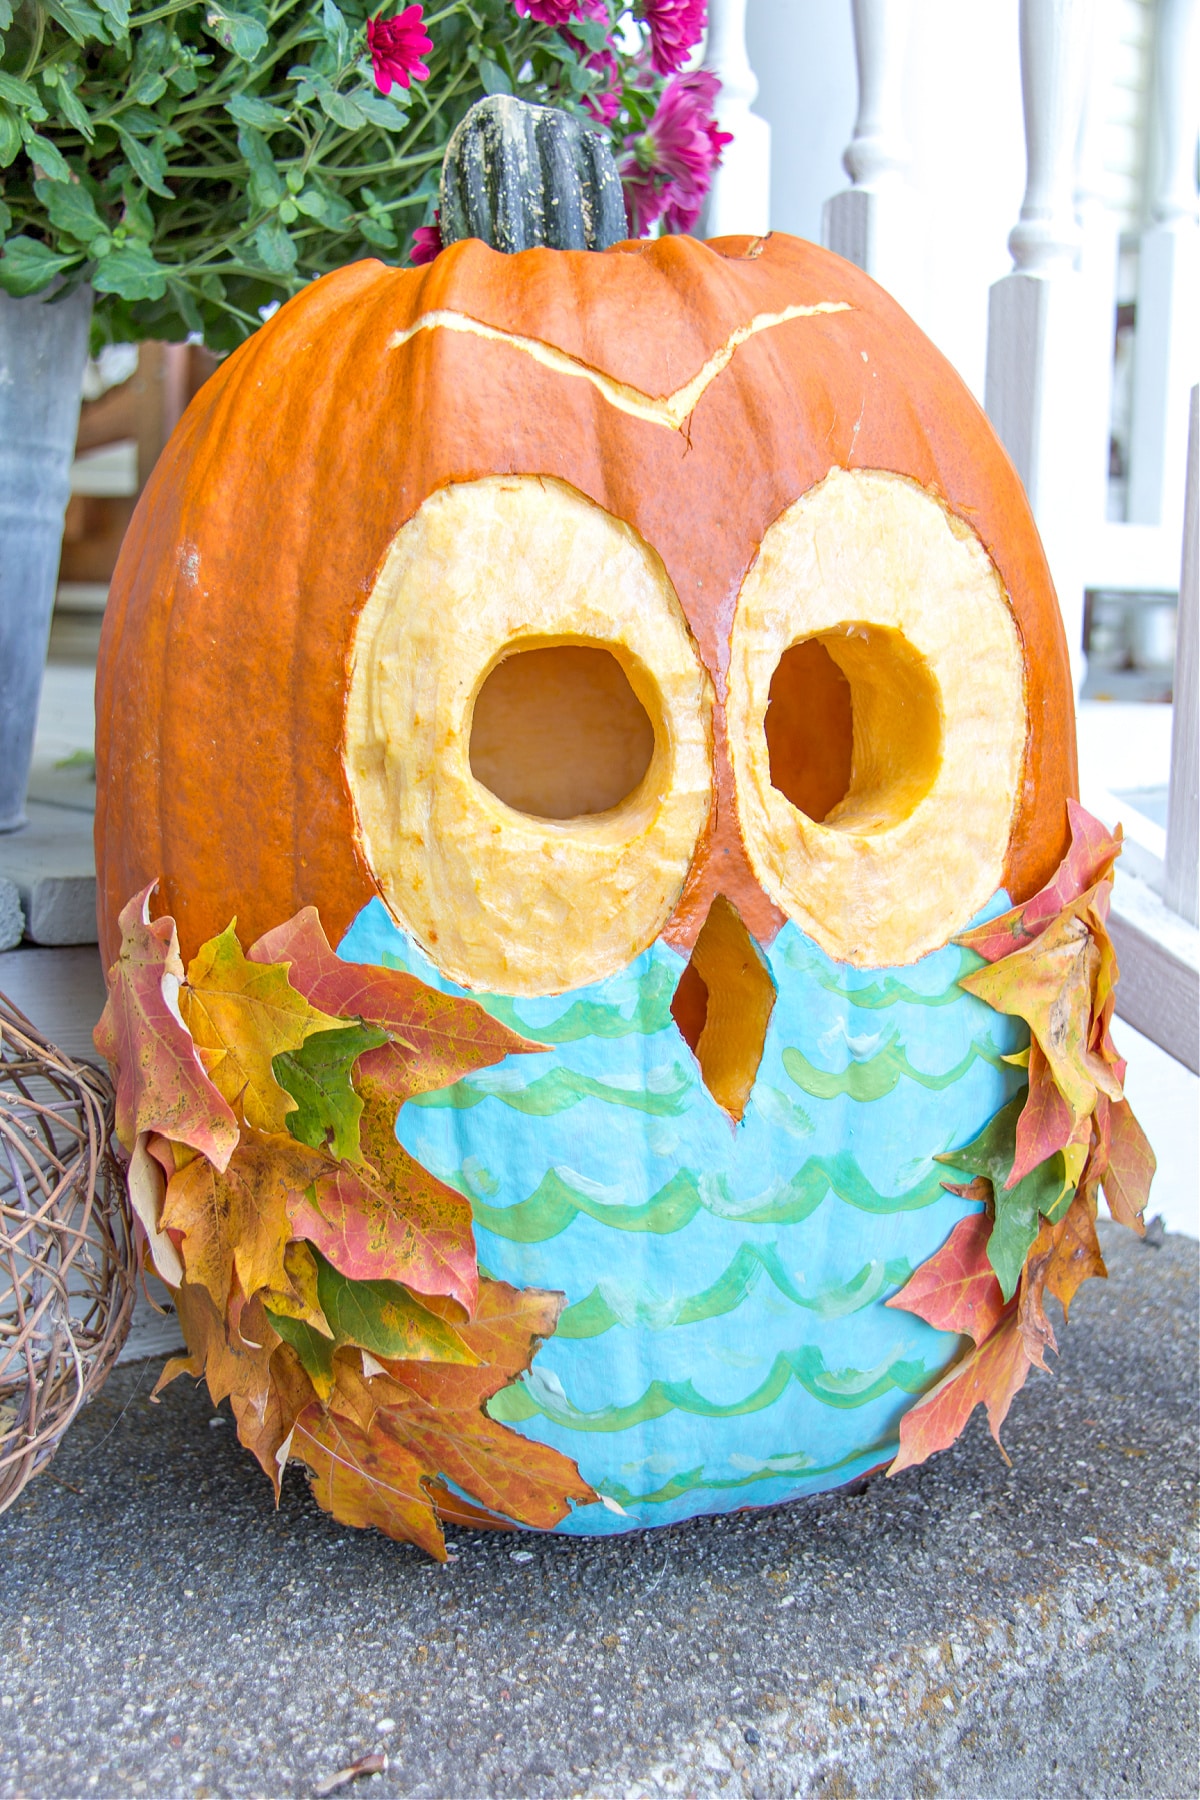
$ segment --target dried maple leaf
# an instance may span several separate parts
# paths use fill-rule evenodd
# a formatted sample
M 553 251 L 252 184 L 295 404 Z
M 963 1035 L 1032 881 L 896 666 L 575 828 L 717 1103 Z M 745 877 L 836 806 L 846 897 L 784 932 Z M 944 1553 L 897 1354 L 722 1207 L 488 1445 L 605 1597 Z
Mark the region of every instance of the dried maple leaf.
M 297 1103 L 276 1081 L 271 1063 L 280 1053 L 295 1050 L 314 1033 L 341 1029 L 346 1021 L 321 1013 L 290 985 L 286 966 L 246 960 L 237 941 L 234 921 L 226 930 L 203 945 L 187 969 L 187 986 L 181 993 L 182 1012 L 209 1076 L 230 1105 L 240 1105 L 247 1124 L 260 1132 L 286 1132 L 289 1115 Z
M 448 1085 L 474 1070 L 495 1064 L 510 1054 L 543 1051 L 545 1047 L 517 1035 L 472 1001 L 438 991 L 405 972 L 343 961 L 329 946 L 315 908 L 306 907 L 291 920 L 262 936 L 249 950 L 251 960 L 287 964 L 292 985 L 314 1005 L 345 1018 L 355 1016 L 386 1031 L 395 1042 L 365 1054 L 359 1069 L 400 1103 L 411 1095 Z
M 885 1304 L 916 1314 L 938 1330 L 969 1334 L 978 1346 L 986 1339 L 1004 1312 L 1005 1302 L 996 1276 L 986 1254 L 993 1221 L 985 1211 L 960 1219 L 943 1247 L 916 1270 L 904 1288 Z
M 520 1529 L 509 1520 L 492 1514 L 455 1493 L 443 1483 L 432 1482 L 427 1485 L 438 1519 L 444 1524 L 511 1533 Z
M 433 1176 L 401 1147 L 395 1134 L 395 1105 L 391 1092 L 360 1071 L 357 1084 L 366 1107 L 360 1124 L 364 1162 L 357 1170 L 344 1165 L 317 1181 L 314 1192 L 295 1198 L 292 1215 L 293 1234 L 309 1239 L 343 1275 L 358 1280 L 383 1279 L 399 1281 L 423 1294 L 445 1293 L 472 1311 L 479 1288 L 470 1202 Z
M 454 1305 L 455 1318 L 431 1310 L 403 1286 L 391 1281 L 349 1280 L 321 1256 L 312 1251 L 316 1269 L 316 1294 L 325 1329 L 317 1329 L 305 1319 L 271 1311 L 271 1323 L 279 1335 L 295 1349 L 321 1399 L 328 1399 L 335 1381 L 335 1351 L 346 1345 L 370 1352 L 373 1357 L 455 1364 L 475 1365 L 480 1358 L 463 1333 L 465 1310 Z
M 376 1373 L 365 1374 L 343 1350 L 334 1361 L 334 1386 L 327 1405 L 310 1407 L 297 1423 L 291 1451 L 313 1470 L 315 1495 L 343 1524 L 375 1525 L 390 1536 L 417 1542 L 440 1559 L 445 1555 L 438 1513 L 446 1503 L 448 1481 L 471 1497 L 450 1496 L 455 1508 L 483 1508 L 489 1524 L 502 1528 L 510 1520 L 548 1530 L 566 1516 L 570 1502 L 587 1503 L 597 1498 L 571 1461 L 549 1447 L 527 1440 L 487 1415 L 484 1403 L 528 1366 L 539 1339 L 553 1330 L 564 1296 L 482 1281 L 477 1316 L 456 1328 L 483 1361 L 474 1366 L 391 1360 Z M 454 1304 L 442 1297 L 435 1304 L 446 1313 Z
M 426 1472 L 419 1457 L 397 1436 L 376 1423 L 370 1431 L 316 1403 L 305 1409 L 294 1423 L 290 1454 L 309 1466 L 316 1502 L 341 1523 L 357 1527 L 373 1526 L 394 1540 L 414 1542 L 439 1561 L 445 1561 L 444 1537 L 431 1500 L 422 1484 Z
M 272 1483 L 278 1503 L 283 1470 L 287 1463 L 295 1420 L 316 1398 L 313 1387 L 293 1349 L 288 1344 L 279 1344 L 270 1356 L 267 1383 L 261 1396 L 231 1395 L 231 1405 L 237 1425 L 239 1441 L 254 1455 Z
M 177 1246 L 165 1230 L 161 1229 L 161 1213 L 168 1182 L 175 1173 L 175 1163 L 169 1140 L 151 1132 L 140 1132 L 136 1138 L 126 1177 L 127 1190 L 132 1208 L 145 1233 L 150 1257 L 159 1276 L 170 1286 L 176 1286 L 184 1279 L 184 1270 Z
M 1025 1019 L 1047 1060 L 1051 1076 L 1071 1111 L 1073 1125 L 1093 1112 L 1099 1093 L 1118 1099 L 1121 1090 L 1108 1063 L 1091 1049 L 1093 992 L 1102 957 L 1092 929 L 1076 909 L 1089 910 L 1083 900 L 1049 924 L 1032 945 L 960 978 L 960 985 L 998 1011 Z
M 1027 901 L 999 917 L 959 936 L 955 941 L 975 951 L 991 964 L 1030 944 L 1064 909 L 1092 887 L 1109 879 L 1122 846 L 1122 834 L 1119 826 L 1114 835 L 1072 798 L 1066 801 L 1072 841 L 1068 853 L 1048 884 Z
M 330 1338 L 334 1335 L 320 1304 L 318 1288 L 319 1273 L 317 1259 L 309 1245 L 301 1240 L 294 1240 L 285 1247 L 284 1262 L 288 1285 L 284 1288 L 263 1290 L 263 1302 L 269 1312 L 300 1321 L 310 1326 L 320 1335 Z
M 1097 1110 L 1097 1124 L 1104 1155 L 1104 1166 L 1097 1170 L 1112 1217 L 1141 1234 L 1145 1230 L 1142 1218 L 1156 1166 L 1156 1158 L 1128 1102 L 1122 1099 L 1102 1103 Z
M 1010 1460 L 998 1436 L 1014 1396 L 1024 1383 L 1031 1363 L 1017 1320 L 1016 1302 L 1007 1308 L 999 1324 L 980 1346 L 973 1349 L 916 1405 L 900 1421 L 900 1451 L 887 1470 L 889 1476 L 920 1463 L 957 1440 L 977 1404 L 986 1406 L 992 1436 L 1006 1462 Z
M 108 975 L 109 996 L 93 1037 L 97 1047 L 116 1072 L 116 1123 L 119 1140 L 131 1153 L 142 1133 L 155 1132 L 189 1145 L 223 1169 L 238 1141 L 238 1125 L 232 1110 L 208 1076 L 180 1013 L 179 996 L 184 973 L 174 922 L 167 916 L 151 921 L 148 902 L 158 883 L 154 881 L 128 902 L 120 914 L 121 950 Z
M 1077 1185 L 1090 1141 L 1090 1113 L 1077 1122 L 1056 1083 L 1049 1063 L 1037 1039 L 1032 1038 L 1029 1053 L 1029 1094 L 1016 1126 L 1014 1163 L 1005 1186 L 1014 1186 L 1040 1164 L 1062 1151 L 1067 1178 L 1072 1186 Z
M 1018 1306 L 1018 1323 L 1030 1360 L 1045 1370 L 1045 1349 L 1058 1350 L 1055 1335 L 1044 1308 L 1044 1291 L 1047 1287 L 1061 1301 L 1066 1319 L 1071 1301 L 1082 1282 L 1093 1276 L 1107 1276 L 1095 1229 L 1095 1201 L 1083 1192 L 1077 1194 L 1064 1218 L 1055 1224 L 1044 1223 L 1025 1263 Z
M 168 1360 L 153 1391 L 155 1396 L 178 1375 L 186 1373 L 205 1378 L 214 1405 L 229 1397 L 234 1404 L 252 1407 L 262 1416 L 270 1403 L 270 1361 L 279 1342 L 258 1299 L 251 1299 L 241 1309 L 240 1329 L 227 1331 L 225 1320 L 205 1288 L 185 1281 L 172 1295 L 189 1354 Z
M 286 1135 L 246 1132 L 223 1174 L 200 1156 L 171 1176 L 159 1223 L 182 1234 L 183 1262 L 190 1285 L 203 1286 L 222 1315 L 229 1302 L 235 1268 L 242 1295 L 248 1298 L 263 1289 L 281 1289 L 289 1286 L 284 1254 L 292 1232 L 289 1209 L 295 1197 L 328 1167 L 327 1159 Z

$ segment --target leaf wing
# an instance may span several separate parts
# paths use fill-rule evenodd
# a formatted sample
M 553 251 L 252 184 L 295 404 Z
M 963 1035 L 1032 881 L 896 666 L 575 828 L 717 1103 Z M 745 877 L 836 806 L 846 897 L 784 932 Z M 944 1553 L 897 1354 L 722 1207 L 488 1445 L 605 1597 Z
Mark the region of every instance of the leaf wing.
M 134 896 L 120 913 L 121 951 L 109 974 L 109 996 L 93 1037 L 97 1047 L 116 1071 L 116 1126 L 120 1141 L 131 1153 L 141 1133 L 155 1132 L 197 1149 L 220 1169 L 225 1167 L 238 1140 L 238 1124 L 230 1107 L 209 1078 L 180 1012 L 179 997 L 184 972 L 174 922 L 169 916 L 150 921 L 149 904 L 156 881 Z

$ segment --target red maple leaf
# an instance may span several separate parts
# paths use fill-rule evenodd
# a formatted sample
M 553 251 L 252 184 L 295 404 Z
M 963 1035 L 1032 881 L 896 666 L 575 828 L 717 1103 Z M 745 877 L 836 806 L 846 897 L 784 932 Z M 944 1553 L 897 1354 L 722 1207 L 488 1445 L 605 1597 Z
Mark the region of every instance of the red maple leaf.
M 989 1336 L 1005 1310 L 1000 1284 L 986 1255 L 993 1222 L 985 1211 L 960 1219 L 943 1247 L 918 1268 L 902 1290 L 885 1304 L 914 1313 L 937 1329 L 969 1334 L 978 1346 Z

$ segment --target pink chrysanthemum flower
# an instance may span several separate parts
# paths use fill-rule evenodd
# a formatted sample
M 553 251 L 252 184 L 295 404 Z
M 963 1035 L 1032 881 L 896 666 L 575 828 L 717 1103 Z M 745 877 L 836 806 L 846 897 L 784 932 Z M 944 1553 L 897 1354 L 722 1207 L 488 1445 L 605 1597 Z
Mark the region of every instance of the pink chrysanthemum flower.
M 442 250 L 444 246 L 440 230 L 440 212 L 435 211 L 433 223 L 415 228 L 409 255 L 410 265 L 417 266 L 431 263 Z
M 661 218 L 667 231 L 687 232 L 698 219 L 725 145 L 733 140 L 730 134 L 721 131 L 712 115 L 720 85 L 717 76 L 700 69 L 669 80 L 646 132 L 625 142 L 630 155 L 620 165 L 632 234 L 641 237 Z
M 368 49 L 371 56 L 376 86 L 381 93 L 388 94 L 395 82 L 408 89 L 412 79 L 426 80 L 430 71 L 421 58 L 434 46 L 424 27 L 422 4 L 411 4 L 392 19 L 372 18 L 367 21 L 366 29 Z
M 568 23 L 571 18 L 578 16 L 584 9 L 579 0 L 513 0 L 516 12 L 523 17 L 528 17 L 557 29 Z
M 702 36 L 707 22 L 707 0 L 640 0 L 639 12 L 650 31 L 650 58 L 653 69 L 658 75 L 670 75 L 681 68 Z

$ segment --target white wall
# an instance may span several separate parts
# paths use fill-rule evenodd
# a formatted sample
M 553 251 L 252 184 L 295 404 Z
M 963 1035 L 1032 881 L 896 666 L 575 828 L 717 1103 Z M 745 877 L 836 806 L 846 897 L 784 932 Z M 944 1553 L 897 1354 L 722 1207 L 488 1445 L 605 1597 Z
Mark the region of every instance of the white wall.
M 1020 83 L 1017 0 L 917 0 L 902 80 L 920 254 L 920 274 L 912 294 L 912 311 L 979 397 L 984 382 L 988 286 L 1012 267 L 1005 243 L 1019 212 L 1025 173 Z M 840 157 L 851 134 L 858 95 L 849 0 L 748 0 L 748 45 L 761 92 L 754 108 L 772 125 L 772 227 L 819 241 L 823 200 L 849 184 Z

